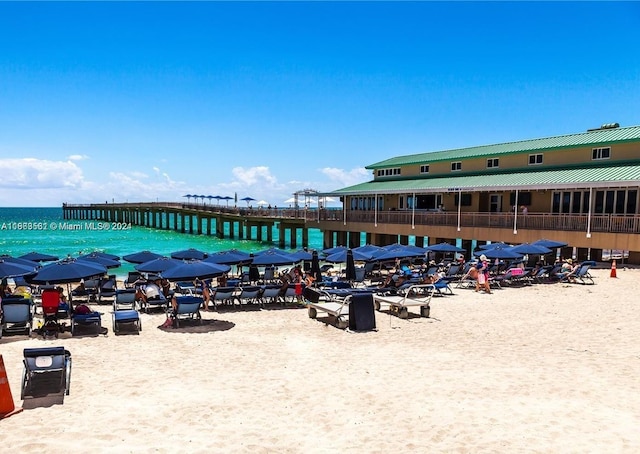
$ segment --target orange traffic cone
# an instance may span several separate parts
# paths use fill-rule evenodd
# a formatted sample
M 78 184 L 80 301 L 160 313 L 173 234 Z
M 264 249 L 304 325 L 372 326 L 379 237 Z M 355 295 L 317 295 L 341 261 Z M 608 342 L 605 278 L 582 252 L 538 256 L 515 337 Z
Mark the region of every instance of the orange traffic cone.
M 613 260 L 612 263 L 610 275 L 611 278 L 615 278 L 617 277 L 616 270 L 616 260 Z
M 6 373 L 3 360 L 2 355 L 0 355 L 0 419 L 6 418 L 22 411 L 22 408 L 16 409 L 14 403 Z

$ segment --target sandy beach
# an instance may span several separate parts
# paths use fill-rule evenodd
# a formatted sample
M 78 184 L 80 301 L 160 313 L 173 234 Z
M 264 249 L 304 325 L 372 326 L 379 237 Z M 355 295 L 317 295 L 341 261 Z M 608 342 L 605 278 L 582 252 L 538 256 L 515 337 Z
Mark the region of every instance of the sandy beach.
M 209 323 L 206 332 L 167 332 L 157 328 L 164 320 L 164 314 L 141 314 L 143 329 L 139 336 L 112 334 L 110 306 L 94 306 L 104 313 L 102 324 L 110 330 L 107 336 L 46 340 L 16 336 L 1 338 L 0 347 L 16 405 L 20 406 L 20 387 L 23 348 L 62 345 L 73 354 L 71 392 L 62 405 L 28 410 L 0 421 L 3 452 L 39 452 L 52 449 L 59 452 L 305 452 L 599 452 L 634 453 L 640 451 L 640 320 L 637 303 L 640 290 L 640 270 L 618 268 L 617 278 L 610 278 L 608 269 L 592 270 L 596 285 L 542 284 L 521 288 L 505 288 L 488 295 L 457 288 L 454 295 L 432 299 L 431 318 L 400 319 L 385 312 L 376 313 L 376 332 L 350 333 L 308 318 L 305 308 L 203 312 Z

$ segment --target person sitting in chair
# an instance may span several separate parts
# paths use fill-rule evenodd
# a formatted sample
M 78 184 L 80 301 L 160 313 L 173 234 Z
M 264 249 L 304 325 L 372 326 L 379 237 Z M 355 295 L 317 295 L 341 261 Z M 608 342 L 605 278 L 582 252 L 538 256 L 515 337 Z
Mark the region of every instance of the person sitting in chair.
M 161 290 L 158 284 L 152 282 L 148 282 L 143 288 L 139 288 L 136 292 L 136 299 L 144 301 L 145 303 L 151 300 L 161 299 Z

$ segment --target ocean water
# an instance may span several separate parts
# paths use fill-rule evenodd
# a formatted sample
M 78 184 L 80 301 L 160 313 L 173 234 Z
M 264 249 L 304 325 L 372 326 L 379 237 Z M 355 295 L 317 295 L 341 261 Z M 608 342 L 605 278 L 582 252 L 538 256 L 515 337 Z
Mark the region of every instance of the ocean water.
M 277 228 L 274 232 L 274 243 L 244 240 L 222 239 L 212 236 L 191 234 L 126 225 L 121 229 L 114 229 L 110 224 L 90 221 L 63 220 L 62 208 L 49 207 L 47 208 L 0 208 L 0 255 L 5 254 L 16 257 L 34 251 L 55 255 L 61 258 L 99 251 L 121 256 L 140 251 L 149 250 L 166 256 L 175 251 L 194 248 L 210 253 L 230 249 L 237 249 L 248 252 L 255 252 L 277 245 Z M 309 249 L 322 249 L 322 232 L 317 229 L 309 229 Z M 111 271 L 118 276 L 126 276 L 128 272 L 134 270 L 133 265 L 123 261 L 123 266 Z M 298 235 L 298 245 L 302 244 L 301 234 Z

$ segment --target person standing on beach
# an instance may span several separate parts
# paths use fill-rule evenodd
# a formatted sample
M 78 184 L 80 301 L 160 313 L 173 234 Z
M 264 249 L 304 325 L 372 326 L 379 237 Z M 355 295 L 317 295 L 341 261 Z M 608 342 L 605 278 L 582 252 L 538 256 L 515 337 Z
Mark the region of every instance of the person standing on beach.
M 485 291 L 485 293 L 491 294 L 490 286 L 489 281 L 489 263 L 487 258 L 484 254 L 480 256 L 480 261 L 478 265 L 478 274 L 476 287 L 475 291 L 477 292 L 481 290 L 481 289 Z

